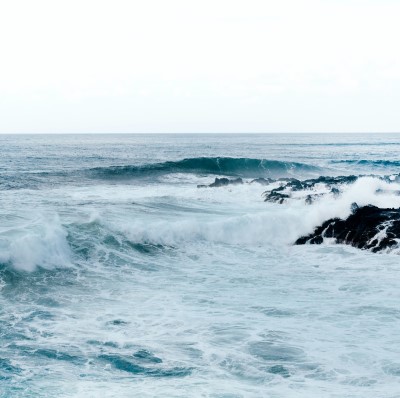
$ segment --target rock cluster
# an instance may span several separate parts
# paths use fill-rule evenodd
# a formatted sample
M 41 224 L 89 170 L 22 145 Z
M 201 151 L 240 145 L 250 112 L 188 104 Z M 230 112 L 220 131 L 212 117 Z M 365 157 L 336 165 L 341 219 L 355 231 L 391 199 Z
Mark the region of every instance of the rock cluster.
M 352 206 L 352 214 L 345 220 L 334 218 L 326 221 L 320 226 L 315 229 L 310 235 L 299 238 L 295 243 L 296 245 L 307 244 L 321 244 L 327 238 L 331 238 L 337 243 L 347 244 L 362 249 L 368 249 L 375 252 L 393 248 L 399 244 L 400 240 L 400 209 L 379 208 L 371 205 L 359 208 L 355 203 Z

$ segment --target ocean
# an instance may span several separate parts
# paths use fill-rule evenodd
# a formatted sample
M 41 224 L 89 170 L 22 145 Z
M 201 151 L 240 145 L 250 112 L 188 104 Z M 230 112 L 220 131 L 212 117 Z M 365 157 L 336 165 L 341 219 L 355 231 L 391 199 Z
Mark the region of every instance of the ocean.
M 400 272 L 399 251 L 395 245 L 378 253 L 325 239 L 321 244 L 294 245 L 298 239 L 311 233 L 327 219 L 349 217 L 356 206 L 400 208 L 400 134 L 305 134 L 109 135 L 0 135 L 0 397 L 194 397 L 233 398 L 246 397 L 339 397 L 400 397 Z M 278 189 L 294 181 L 315 181 L 308 187 L 286 192 Z M 334 190 L 319 177 L 338 177 Z

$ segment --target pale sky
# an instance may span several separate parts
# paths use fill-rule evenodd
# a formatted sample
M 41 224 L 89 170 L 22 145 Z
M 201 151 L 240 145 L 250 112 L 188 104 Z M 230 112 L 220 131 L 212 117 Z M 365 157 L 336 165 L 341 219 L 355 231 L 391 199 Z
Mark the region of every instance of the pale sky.
M 106 0 L 0 0 L 0 133 L 70 133 L 212 132 L 400 132 L 400 0 Z

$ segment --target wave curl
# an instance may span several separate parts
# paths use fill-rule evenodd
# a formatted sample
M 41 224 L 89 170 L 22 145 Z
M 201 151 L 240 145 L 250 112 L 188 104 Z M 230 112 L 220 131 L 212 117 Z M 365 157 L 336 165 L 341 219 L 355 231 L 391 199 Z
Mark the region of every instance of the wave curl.
M 237 176 L 250 178 L 265 177 L 281 177 L 297 175 L 317 175 L 321 172 L 319 167 L 297 162 L 287 162 L 274 160 L 247 158 L 215 157 L 199 157 L 197 158 L 188 158 L 176 161 L 171 161 L 141 165 L 133 165 L 102 167 L 93 168 L 89 170 L 90 174 L 95 177 L 108 179 L 119 178 L 144 177 L 162 174 L 183 173 L 208 174 L 233 176 Z

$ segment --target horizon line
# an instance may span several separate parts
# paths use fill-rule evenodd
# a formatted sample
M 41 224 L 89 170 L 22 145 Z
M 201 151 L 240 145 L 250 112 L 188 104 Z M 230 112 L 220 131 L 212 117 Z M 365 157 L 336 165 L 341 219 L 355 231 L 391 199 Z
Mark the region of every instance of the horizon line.
M 251 131 L 243 132 L 197 132 L 11 132 L 0 132 L 0 135 L 71 135 L 147 135 L 211 135 L 243 135 L 247 134 L 252 135 L 275 134 L 275 135 L 284 134 L 334 134 L 400 134 L 400 130 L 398 131 L 320 131 L 322 132 L 314 131 L 293 131 L 271 132 L 249 132 Z

